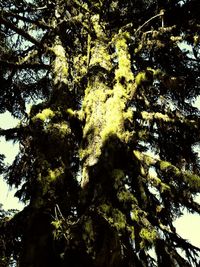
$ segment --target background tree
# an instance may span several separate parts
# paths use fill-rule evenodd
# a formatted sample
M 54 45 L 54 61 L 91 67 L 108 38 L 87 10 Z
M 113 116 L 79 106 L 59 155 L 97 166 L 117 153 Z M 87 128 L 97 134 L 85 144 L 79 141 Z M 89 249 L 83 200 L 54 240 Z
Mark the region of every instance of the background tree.
M 10 111 L 13 116 L 21 119 L 21 123 L 15 128 L 6 130 L 1 129 L 0 134 L 10 140 L 19 142 L 20 150 L 12 165 L 1 169 L 8 184 L 18 187 L 17 196 L 26 203 L 26 208 L 12 216 L 2 213 L 0 226 L 1 266 L 11 266 L 14 260 L 19 267 L 62 266 L 128 266 L 197 266 L 199 248 L 194 247 L 178 235 L 172 221 L 181 215 L 184 207 L 191 212 L 200 212 L 200 206 L 195 201 L 195 197 L 200 190 L 199 160 L 194 150 L 199 141 L 199 110 L 191 105 L 199 93 L 199 12 L 200 4 L 198 0 L 173 1 L 112 0 L 70 1 L 65 0 L 1 1 L 0 28 L 1 41 L 0 64 L 1 71 L 0 112 Z M 29 102 L 35 102 L 27 114 L 26 107 Z M 156 259 L 151 257 L 150 249 L 155 251 Z M 188 46 L 190 50 L 184 48 L 184 44 Z

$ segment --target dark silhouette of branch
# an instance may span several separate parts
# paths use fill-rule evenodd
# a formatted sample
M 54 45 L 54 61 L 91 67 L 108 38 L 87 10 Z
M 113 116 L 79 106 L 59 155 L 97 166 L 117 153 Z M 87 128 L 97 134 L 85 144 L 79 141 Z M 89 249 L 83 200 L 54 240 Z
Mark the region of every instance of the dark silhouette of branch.
M 38 20 L 39 21 L 29 19 L 29 18 L 22 16 L 16 13 L 10 12 L 12 11 L 3 11 L 3 17 L 7 17 L 6 18 L 10 17 L 14 17 L 22 21 L 26 22 L 31 23 L 45 30 L 45 29 L 49 29 L 49 26 L 42 22 Z
M 28 68 L 35 69 L 47 69 L 47 71 L 50 67 L 50 66 L 45 64 L 39 63 L 25 63 L 21 64 L 17 62 L 10 62 L 2 60 L 0 60 L 0 65 L 4 67 L 8 67 L 20 69 L 24 69 Z
M 15 32 L 23 37 L 27 40 L 39 47 L 40 47 L 40 42 L 39 42 L 33 37 L 29 34 L 23 30 L 19 28 L 9 21 L 2 17 L 2 14 L 0 17 L 0 23 L 3 24 L 11 29 Z

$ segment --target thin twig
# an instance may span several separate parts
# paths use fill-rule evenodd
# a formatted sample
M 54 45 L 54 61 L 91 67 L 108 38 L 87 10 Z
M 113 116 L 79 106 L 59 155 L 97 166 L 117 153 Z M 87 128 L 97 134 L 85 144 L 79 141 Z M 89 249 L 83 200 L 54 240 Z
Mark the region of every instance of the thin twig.
M 136 30 L 135 35 L 146 25 L 151 21 L 156 18 L 159 17 L 163 17 L 164 13 L 164 11 L 161 11 L 160 13 L 152 17 L 144 23 Z

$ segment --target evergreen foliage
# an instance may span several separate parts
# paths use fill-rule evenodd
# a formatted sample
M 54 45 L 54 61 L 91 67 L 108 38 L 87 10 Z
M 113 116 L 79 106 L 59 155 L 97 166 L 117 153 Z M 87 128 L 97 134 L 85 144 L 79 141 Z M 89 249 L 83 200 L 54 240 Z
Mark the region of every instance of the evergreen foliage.
M 200 38 L 199 0 L 129 0 L 125 1 L 119 0 L 22 0 L 0 0 L 0 85 L 0 112 L 10 111 L 15 118 L 20 118 L 20 124 L 14 129 L 0 129 L 0 135 L 19 143 L 21 149 L 10 167 L 3 166 L 3 154 L 0 158 L 0 169 L 9 185 L 18 187 L 16 196 L 27 204 L 21 212 L 0 212 L 0 266 L 38 267 L 73 266 L 114 267 L 199 266 L 198 255 L 200 249 L 192 245 L 177 234 L 173 224 L 174 220 L 180 216 L 185 208 L 192 213 L 200 213 L 200 205 L 195 202 L 195 197 L 200 191 L 200 179 L 199 158 L 193 147 L 200 142 L 200 111 L 192 105 L 199 95 L 200 78 L 199 74 Z M 32 106 L 29 113 L 26 108 L 31 102 Z M 151 255 L 151 250 L 155 251 L 155 260 Z

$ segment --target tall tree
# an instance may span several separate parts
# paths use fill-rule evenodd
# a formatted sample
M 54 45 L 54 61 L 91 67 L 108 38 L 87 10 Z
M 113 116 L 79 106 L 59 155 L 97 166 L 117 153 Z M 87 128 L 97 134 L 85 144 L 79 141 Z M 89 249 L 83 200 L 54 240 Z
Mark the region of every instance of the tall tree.
M 1 74 L 0 109 L 1 113 L 7 110 L 22 121 L 16 128 L 0 131 L 1 135 L 20 144 L 20 150 L 12 165 L 6 168 L 2 166 L 2 171 L 8 184 L 16 186 L 18 190 L 16 195 L 27 204 L 24 209 L 13 216 L 2 213 L 0 227 L 1 266 L 13 266 L 13 260 L 20 267 L 82 266 L 107 267 L 187 266 L 198 265 L 198 253 L 200 249 L 192 245 L 178 235 L 172 221 L 180 216 L 185 208 L 192 212 L 200 213 L 200 205 L 195 202 L 195 197 L 200 191 L 199 159 L 193 147 L 199 144 L 199 110 L 192 105 L 199 93 L 199 58 L 200 48 L 199 35 L 200 25 L 199 16 L 200 4 L 199 0 L 176 1 L 172 0 L 130 0 L 126 1 L 116 0 L 58 0 L 6 1 L 0 0 L 0 29 L 1 41 L 0 64 Z M 27 104 L 31 102 L 35 103 L 27 113 Z M 153 249 L 155 257 L 150 256 Z

